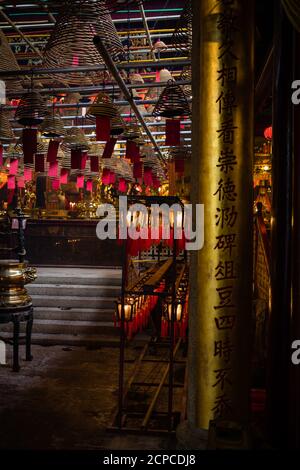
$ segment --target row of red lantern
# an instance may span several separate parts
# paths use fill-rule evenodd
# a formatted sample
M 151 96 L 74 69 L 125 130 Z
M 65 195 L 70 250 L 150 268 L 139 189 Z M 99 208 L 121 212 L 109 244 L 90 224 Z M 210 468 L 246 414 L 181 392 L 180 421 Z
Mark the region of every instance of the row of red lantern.
M 132 339 L 134 335 L 146 328 L 149 322 L 150 316 L 158 301 L 158 295 L 131 295 L 124 298 L 124 320 L 123 324 L 125 333 L 128 339 Z M 115 326 L 122 327 L 122 302 L 120 298 L 116 304 L 116 311 L 114 315 L 114 320 Z M 158 293 L 164 291 L 164 285 L 161 285 L 154 291 Z
M 186 240 L 185 235 L 183 229 L 179 229 L 177 238 L 174 242 L 174 228 L 170 226 L 169 234 L 164 234 L 163 231 L 162 226 L 160 226 L 156 233 L 153 233 L 151 227 L 146 227 L 142 229 L 136 228 L 137 234 L 143 230 L 143 238 L 132 239 L 129 232 L 127 232 L 127 255 L 135 257 L 140 253 L 144 251 L 149 251 L 153 245 L 154 246 L 162 245 L 168 247 L 171 251 L 176 245 L 176 253 L 178 253 L 185 250 L 186 244 Z M 124 240 L 118 237 L 118 245 L 122 244 Z
M 174 330 L 174 340 L 180 337 L 180 338 L 184 339 L 187 337 L 188 323 L 188 293 L 186 293 L 180 297 L 176 297 L 175 306 L 174 310 L 173 309 L 172 301 L 170 300 L 164 303 L 163 310 L 164 308 L 164 313 L 161 319 L 161 337 L 169 337 L 171 334 L 171 321 L 173 313 L 174 312 L 174 320 L 173 324 Z

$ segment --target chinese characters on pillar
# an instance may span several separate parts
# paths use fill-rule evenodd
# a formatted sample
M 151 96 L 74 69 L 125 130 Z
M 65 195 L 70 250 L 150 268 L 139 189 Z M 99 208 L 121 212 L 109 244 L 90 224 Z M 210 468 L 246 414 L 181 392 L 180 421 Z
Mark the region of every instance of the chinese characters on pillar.
M 217 5 L 220 11 L 215 18 L 219 39 L 218 58 L 216 69 L 216 80 L 219 85 L 219 93 L 214 104 L 219 115 L 219 124 L 215 134 L 219 144 L 220 152 L 215 157 L 215 165 L 217 172 L 217 185 L 214 189 L 212 196 L 216 201 L 216 212 L 213 216 L 217 234 L 214 243 L 214 248 L 218 253 L 218 263 L 214 270 L 214 274 L 216 294 L 216 304 L 213 309 L 214 321 L 214 328 L 216 328 L 216 339 L 211 346 L 213 355 L 221 366 L 213 371 L 212 386 L 216 391 L 216 398 L 211 411 L 216 419 L 232 413 L 231 390 L 233 385 L 232 370 L 232 355 L 235 349 L 234 340 L 234 334 L 237 312 L 237 308 L 235 300 L 236 290 L 236 281 L 239 275 L 236 263 L 236 251 L 239 235 L 236 230 L 239 216 L 236 203 L 238 197 L 237 188 L 238 155 L 235 154 L 235 144 L 239 130 L 236 117 L 239 106 L 237 89 L 238 83 L 239 59 L 236 49 L 239 18 L 239 13 L 235 6 L 235 0 L 218 0 Z

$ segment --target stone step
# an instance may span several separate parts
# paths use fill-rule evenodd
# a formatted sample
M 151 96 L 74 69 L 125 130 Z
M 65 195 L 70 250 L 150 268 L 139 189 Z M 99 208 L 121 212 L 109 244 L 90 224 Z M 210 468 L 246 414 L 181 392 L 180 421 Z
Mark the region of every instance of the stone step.
M 114 323 L 112 321 L 108 322 L 84 321 L 49 320 L 34 320 L 32 333 L 35 334 L 39 333 L 46 334 L 59 334 L 82 335 L 109 335 L 111 336 L 118 335 L 118 329 L 114 327 Z M 12 332 L 13 328 L 12 323 L 0 325 L 0 334 L 3 332 Z M 25 333 L 26 323 L 22 321 L 20 329 L 21 333 Z
M 37 279 L 36 283 L 41 284 L 63 284 L 67 285 L 71 284 L 82 285 L 99 285 L 120 286 L 122 273 L 120 269 L 92 269 L 76 268 L 72 269 L 68 268 L 37 268 Z
M 54 345 L 71 346 L 83 346 L 95 348 L 102 347 L 119 347 L 119 343 L 120 344 L 118 335 L 114 335 L 112 336 L 104 334 L 105 335 L 91 335 L 93 334 L 85 335 L 59 334 L 52 334 L 32 333 L 32 344 L 36 344 L 46 346 Z M 5 341 L 11 338 L 11 333 L 7 332 L 0 332 L 0 339 Z M 23 345 L 20 349 L 20 359 L 22 360 L 25 354 Z M 24 340 L 22 340 L 20 344 L 24 344 Z
M 75 308 L 110 309 L 114 309 L 115 305 L 116 297 L 95 297 L 91 296 L 87 297 L 81 296 L 60 296 L 34 295 L 33 299 L 33 303 L 34 307 L 49 307 L 62 308 L 60 307 L 69 308 Z
M 53 284 L 45 283 L 41 284 L 39 283 L 35 283 L 27 286 L 27 290 L 31 296 L 54 296 L 58 297 L 61 296 L 94 297 L 111 297 L 117 298 L 120 294 L 120 289 L 118 286 L 102 285 L 80 285 L 74 284 L 66 285 L 59 283 Z
M 78 308 L 64 309 L 53 307 L 34 307 L 34 318 L 44 320 L 60 320 L 83 321 L 113 321 L 114 309 L 104 309 L 82 308 Z

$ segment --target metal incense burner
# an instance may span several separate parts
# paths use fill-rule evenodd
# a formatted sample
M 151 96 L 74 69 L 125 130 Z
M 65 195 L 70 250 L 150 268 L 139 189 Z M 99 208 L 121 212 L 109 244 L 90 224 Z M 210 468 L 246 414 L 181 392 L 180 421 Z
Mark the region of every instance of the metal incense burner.
M 8 309 L 24 307 L 30 307 L 32 304 L 32 300 L 24 286 L 32 282 L 36 279 L 36 269 L 28 266 L 27 262 L 20 262 L 17 260 L 0 260 L 0 316 L 2 311 L 6 311 L 3 309 Z

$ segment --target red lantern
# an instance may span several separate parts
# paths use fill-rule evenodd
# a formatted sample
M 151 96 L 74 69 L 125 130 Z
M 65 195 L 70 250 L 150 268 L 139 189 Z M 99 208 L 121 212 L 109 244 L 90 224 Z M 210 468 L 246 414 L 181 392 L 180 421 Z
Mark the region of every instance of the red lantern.
M 264 130 L 264 136 L 267 140 L 271 141 L 272 139 L 272 126 L 269 127 Z

